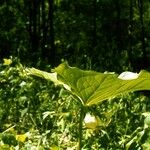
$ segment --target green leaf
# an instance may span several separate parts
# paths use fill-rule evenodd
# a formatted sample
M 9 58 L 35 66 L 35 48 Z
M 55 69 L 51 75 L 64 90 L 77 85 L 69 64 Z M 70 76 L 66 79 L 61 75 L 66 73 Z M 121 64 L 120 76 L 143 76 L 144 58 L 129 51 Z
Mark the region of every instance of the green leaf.
M 51 150 L 59 150 L 59 147 L 55 145 L 52 145 Z
M 66 62 L 59 65 L 59 66 L 54 69 L 54 73 L 49 73 L 35 69 L 36 68 L 30 68 L 28 69 L 28 73 L 53 81 L 54 83 L 58 85 L 62 85 L 74 95 L 81 101 L 83 105 L 91 106 L 91 105 L 99 103 L 107 99 L 113 98 L 120 94 L 127 92 L 129 92 L 141 90 L 150 90 L 150 73 L 144 70 L 139 73 L 140 74 L 129 72 L 124 72 L 120 75 L 109 73 L 101 73 L 93 71 L 85 71 L 75 67 L 70 67 Z
M 55 71 L 58 75 L 58 79 L 68 85 L 71 89 L 74 94 L 79 97 L 82 102 L 86 105 L 90 106 L 91 105 L 96 104 L 110 98 L 112 98 L 122 93 L 134 91 L 143 90 L 150 90 L 150 73 L 146 71 L 142 71 L 134 77 L 134 73 L 127 72 L 124 72 L 124 77 L 121 75 L 118 79 L 118 75 L 109 73 L 100 73 L 93 71 L 84 71 L 80 69 L 73 67 L 69 67 L 67 63 L 62 63 L 64 64 L 60 64 L 56 69 L 55 67 Z M 131 78 L 130 78 L 129 74 L 132 74 Z M 127 78 L 125 74 L 129 75 L 128 76 Z
M 101 84 L 103 81 L 105 77 L 105 74 L 92 71 L 84 71 L 80 69 L 73 67 L 69 67 L 67 63 L 62 63 L 64 64 L 60 64 L 54 71 L 58 74 L 58 79 L 69 86 L 71 89 L 72 93 L 76 95 L 82 102 L 83 104 L 87 104 L 86 103 L 91 96 L 96 92 L 98 88 Z
M 25 71 L 28 75 L 32 75 L 43 78 L 47 80 L 49 80 L 53 82 L 57 85 L 62 85 L 68 90 L 70 90 L 70 87 L 69 87 L 64 83 L 58 80 L 57 77 L 57 73 L 52 72 L 54 73 L 50 73 L 43 71 L 33 68 L 26 68 Z
M 44 78 L 48 80 L 50 80 L 55 83 L 58 83 L 59 85 L 59 81 L 57 79 L 57 74 L 55 73 L 50 73 L 43 71 L 33 68 L 26 68 L 25 70 L 28 74 L 29 75 L 34 75 L 39 77 Z

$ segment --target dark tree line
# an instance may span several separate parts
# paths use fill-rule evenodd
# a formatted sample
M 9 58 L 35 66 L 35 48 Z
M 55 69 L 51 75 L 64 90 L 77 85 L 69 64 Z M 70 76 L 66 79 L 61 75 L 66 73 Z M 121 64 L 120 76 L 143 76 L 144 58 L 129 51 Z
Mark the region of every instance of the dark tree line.
M 150 12 L 149 14 L 150 2 L 146 0 L 91 0 L 76 1 L 70 0 L 65 1 L 59 0 L 32 0 L 34 1 L 26 0 L 21 0 L 17 1 L 9 0 L 8 1 L 2 0 L 0 3 L 0 15 L 1 19 L 0 28 L 0 58 L 7 57 L 11 55 L 19 57 L 21 61 L 27 64 L 42 66 L 48 64 L 55 66 L 61 62 L 61 59 L 66 59 L 72 64 L 88 69 L 91 68 L 102 71 L 107 70 L 117 71 L 122 70 L 129 69 L 138 71 L 143 68 L 149 69 L 150 61 L 150 26 Z

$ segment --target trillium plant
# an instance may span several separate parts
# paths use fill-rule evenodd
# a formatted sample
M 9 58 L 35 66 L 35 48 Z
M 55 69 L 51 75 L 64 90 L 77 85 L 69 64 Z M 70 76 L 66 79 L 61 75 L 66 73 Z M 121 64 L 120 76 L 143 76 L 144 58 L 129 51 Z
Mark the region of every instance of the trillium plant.
M 119 95 L 119 94 L 136 91 L 143 90 L 150 90 L 150 73 L 144 70 L 143 70 L 138 73 L 129 72 L 129 71 L 121 73 L 122 74 L 118 75 L 114 73 L 102 73 L 89 70 L 87 71 L 74 67 L 70 67 L 66 62 L 64 62 L 54 69 L 53 69 L 51 73 L 50 73 L 33 68 L 27 68 L 26 70 L 28 74 L 33 75 L 44 78 L 51 81 L 55 84 L 59 86 L 62 86 L 74 96 L 76 100 L 78 100 L 80 104 L 79 133 L 79 139 L 78 150 L 82 150 L 82 138 L 83 122 L 84 122 L 87 128 L 96 128 L 97 125 L 98 127 L 98 119 L 94 116 L 87 112 L 85 112 L 85 108 L 91 106 L 95 104 L 99 104 L 105 100 L 111 99 Z

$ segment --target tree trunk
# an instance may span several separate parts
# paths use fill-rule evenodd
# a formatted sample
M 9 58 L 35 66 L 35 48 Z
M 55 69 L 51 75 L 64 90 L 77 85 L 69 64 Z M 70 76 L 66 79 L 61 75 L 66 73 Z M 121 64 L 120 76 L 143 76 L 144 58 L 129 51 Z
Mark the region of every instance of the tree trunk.
M 146 62 L 146 52 L 145 39 L 145 31 L 143 17 L 143 0 L 138 0 L 138 4 L 140 15 L 141 31 L 141 39 L 142 45 L 143 59 L 143 63 Z
M 32 1 L 30 3 L 30 0 L 28 4 L 29 6 L 29 25 L 28 30 L 30 38 L 30 43 L 31 49 L 28 55 L 29 55 L 29 59 L 31 59 L 34 65 L 35 64 L 36 64 L 38 60 L 37 61 L 37 56 L 39 45 L 38 35 L 37 30 L 37 12 L 38 14 L 37 10 L 38 6 L 37 0 Z
M 130 0 L 130 4 L 129 9 L 130 7 L 129 12 L 130 10 L 129 19 L 129 23 L 130 21 L 128 30 L 129 38 L 129 46 L 128 53 L 129 67 L 132 67 L 132 53 L 133 49 L 132 51 L 133 45 L 133 12 L 134 14 L 133 9 L 133 0 Z
M 54 28 L 53 24 L 54 10 L 54 1 L 52 0 L 48 0 L 49 6 L 49 15 L 48 13 L 49 18 L 48 16 L 49 20 L 50 34 L 50 53 L 48 53 L 48 58 L 49 56 L 48 61 L 52 66 L 55 66 L 56 62 L 56 54 L 55 50 L 54 37 Z
M 37 12 L 38 14 L 37 9 L 38 7 L 37 0 L 34 0 L 33 3 L 33 19 L 32 17 L 33 24 L 32 29 L 33 27 L 32 41 L 32 48 L 34 55 L 36 50 L 37 52 L 38 47 L 38 43 L 37 30 L 38 29 L 37 26 L 37 15 L 38 17 Z
M 122 44 L 121 33 L 122 35 L 121 30 L 121 21 L 120 17 L 121 13 L 120 2 L 120 0 L 116 0 L 115 2 L 116 8 L 116 19 L 115 23 L 116 23 L 115 31 L 116 35 L 115 34 L 116 38 L 116 44 L 117 48 L 115 53 L 118 55 L 119 55 L 119 54 L 122 49 L 121 45 L 122 47 Z
M 90 45 L 88 50 L 87 53 L 88 51 L 88 56 L 89 60 L 87 60 L 88 66 L 89 68 L 87 69 L 91 69 L 91 64 L 94 63 L 95 60 L 92 60 L 92 57 L 93 59 L 95 53 L 95 49 L 97 45 L 97 34 L 96 32 L 97 28 L 96 19 L 97 15 L 96 17 L 97 13 L 97 8 L 96 4 L 97 2 L 96 0 L 92 0 L 92 4 L 91 2 L 92 8 L 91 6 L 89 13 L 90 11 L 90 17 L 91 15 L 90 22 L 91 26 L 90 28 L 90 32 L 89 37 L 90 35 L 90 40 L 91 40 L 89 45 Z
M 93 38 L 92 47 L 95 48 L 97 44 L 97 40 L 96 29 L 97 28 L 96 25 L 96 17 L 97 11 L 96 4 L 96 0 L 93 0 L 93 29 L 92 34 L 93 32 Z
M 41 39 L 42 37 L 41 42 L 41 50 L 42 60 L 45 61 L 43 60 L 48 59 L 47 56 L 47 50 L 46 46 L 47 42 L 46 43 L 47 39 L 47 32 L 48 32 L 46 24 L 46 19 L 45 6 L 45 2 L 46 1 L 42 0 L 41 4 L 42 18 L 42 35 Z

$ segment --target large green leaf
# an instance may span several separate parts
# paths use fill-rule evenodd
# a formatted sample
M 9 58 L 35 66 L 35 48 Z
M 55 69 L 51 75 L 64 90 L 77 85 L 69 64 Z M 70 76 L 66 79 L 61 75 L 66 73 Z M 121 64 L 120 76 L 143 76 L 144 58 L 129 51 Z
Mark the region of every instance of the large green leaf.
M 53 82 L 54 82 L 54 84 L 58 85 L 62 85 L 68 90 L 70 90 L 70 87 L 64 83 L 57 79 L 57 73 L 53 72 L 54 73 L 50 73 L 43 71 L 39 70 L 35 68 L 26 68 L 25 71 L 28 75 L 32 75 L 43 78 L 47 80 L 49 80 Z
M 63 63 L 56 68 L 55 71 L 58 75 L 58 79 L 60 80 L 69 86 L 74 94 L 75 94 L 81 99 L 84 104 L 89 106 L 93 104 L 96 104 L 110 98 L 112 98 L 122 93 L 127 92 L 142 90 L 150 90 L 150 73 L 146 71 L 141 71 L 138 75 L 136 79 L 132 77 L 128 79 L 124 78 L 125 79 L 119 79 L 118 76 L 119 75 L 107 73 L 100 73 L 93 71 L 84 71 L 80 69 L 74 67 L 70 67 L 65 63 Z
M 68 90 L 69 90 L 80 99 L 83 104 L 89 106 L 103 101 L 107 99 L 112 98 L 122 93 L 141 90 L 150 90 L 150 73 L 146 71 L 142 71 L 138 74 L 125 72 L 118 77 L 118 75 L 109 73 L 101 73 L 93 71 L 85 71 L 75 67 L 70 67 L 67 63 L 63 63 L 58 66 L 58 67 L 53 70 L 57 74 L 44 72 L 36 69 L 29 69 L 31 74 L 39 76 L 53 81 L 54 83 L 61 84 Z

